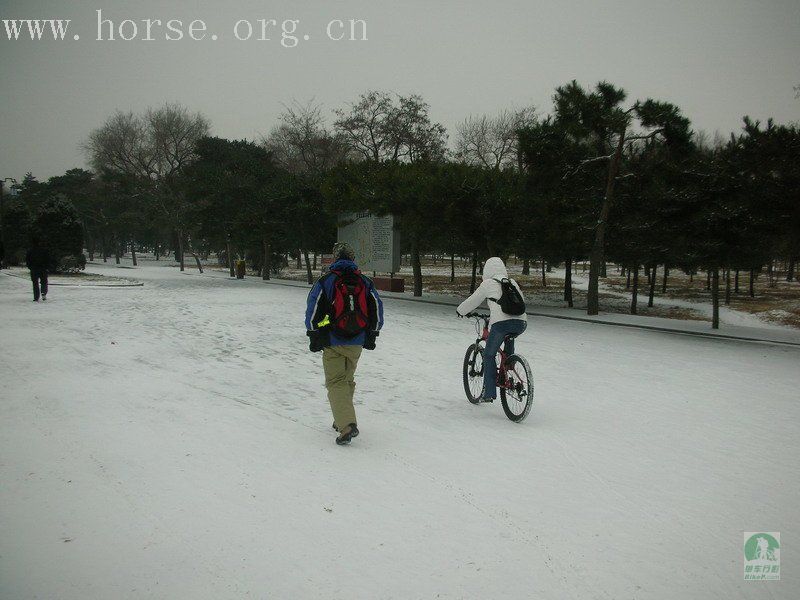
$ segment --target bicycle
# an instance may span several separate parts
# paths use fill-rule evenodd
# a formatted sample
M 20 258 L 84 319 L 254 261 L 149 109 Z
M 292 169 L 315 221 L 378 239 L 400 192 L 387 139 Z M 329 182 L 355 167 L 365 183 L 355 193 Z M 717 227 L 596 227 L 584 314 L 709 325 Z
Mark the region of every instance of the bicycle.
M 517 353 L 509 355 L 504 350 L 505 342 L 517 335 L 508 335 L 498 352 L 499 362 L 497 370 L 497 385 L 505 414 L 511 421 L 521 422 L 528 416 L 533 404 L 534 386 L 532 373 L 528 361 Z M 489 315 L 477 313 L 469 313 L 464 317 L 476 319 L 476 332 L 480 337 L 466 349 L 463 366 L 463 379 L 465 392 L 469 401 L 474 404 L 479 404 L 483 388 L 484 374 L 483 354 L 489 334 Z

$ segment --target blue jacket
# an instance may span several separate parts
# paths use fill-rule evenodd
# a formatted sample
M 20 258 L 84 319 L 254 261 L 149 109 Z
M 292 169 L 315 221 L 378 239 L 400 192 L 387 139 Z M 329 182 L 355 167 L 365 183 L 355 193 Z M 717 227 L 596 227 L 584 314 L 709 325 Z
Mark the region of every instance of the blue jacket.
M 315 283 L 308 296 L 305 320 L 306 330 L 311 331 L 316 331 L 319 324 L 329 312 L 333 296 L 333 289 L 335 276 L 327 273 Z M 383 306 L 382 301 L 370 278 L 361 274 L 367 289 L 367 299 L 370 315 L 370 328 L 374 331 L 379 331 L 383 325 Z M 352 339 L 345 339 L 339 338 L 332 333 L 330 335 L 330 345 L 363 345 L 366 337 L 364 331 Z M 337 271 L 341 272 L 354 271 L 358 269 L 357 265 L 351 260 L 341 259 L 330 265 L 330 271 Z

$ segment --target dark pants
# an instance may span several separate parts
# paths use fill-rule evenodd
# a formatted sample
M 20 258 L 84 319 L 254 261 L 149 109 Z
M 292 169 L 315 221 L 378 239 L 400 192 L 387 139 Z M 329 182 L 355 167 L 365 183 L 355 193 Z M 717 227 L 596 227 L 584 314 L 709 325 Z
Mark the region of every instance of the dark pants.
M 525 321 L 518 319 L 512 319 L 493 324 L 490 331 L 483 354 L 484 370 L 484 389 L 483 396 L 486 398 L 496 398 L 496 385 L 497 373 L 496 356 L 507 335 L 518 335 L 524 332 L 527 326 Z M 514 353 L 514 340 L 513 338 L 506 341 L 504 351 L 509 355 Z
M 46 296 L 48 291 L 48 276 L 47 271 L 31 271 L 31 276 L 33 287 L 34 300 L 38 301 L 40 296 Z

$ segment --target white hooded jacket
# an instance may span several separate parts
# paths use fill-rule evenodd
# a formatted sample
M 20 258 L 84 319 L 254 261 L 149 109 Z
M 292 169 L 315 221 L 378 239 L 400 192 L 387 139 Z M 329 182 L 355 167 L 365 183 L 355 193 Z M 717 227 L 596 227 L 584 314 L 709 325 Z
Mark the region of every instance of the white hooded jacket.
M 477 309 L 484 300 L 491 299 L 499 300 L 502 293 L 502 287 L 498 280 L 508 277 L 507 270 L 502 260 L 498 257 L 491 257 L 486 262 L 483 269 L 483 280 L 481 284 L 470 297 L 463 301 L 457 308 L 458 315 L 465 315 Z M 490 300 L 487 303 L 490 310 L 490 326 L 498 322 L 515 319 L 527 321 L 527 315 L 510 315 L 503 312 L 498 302 Z M 515 280 L 510 279 L 511 283 L 517 288 L 523 298 L 521 289 Z

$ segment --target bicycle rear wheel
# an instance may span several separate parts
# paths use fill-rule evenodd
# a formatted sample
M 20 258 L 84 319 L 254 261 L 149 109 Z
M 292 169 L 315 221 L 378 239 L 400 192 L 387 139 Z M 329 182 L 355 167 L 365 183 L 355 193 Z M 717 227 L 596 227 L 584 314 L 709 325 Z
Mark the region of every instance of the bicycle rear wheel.
M 526 359 L 518 355 L 511 355 L 506 362 L 505 385 L 500 386 L 500 395 L 504 411 L 509 420 L 516 422 L 521 422 L 527 417 L 533 405 L 534 385 L 531 369 Z
M 469 401 L 474 404 L 479 404 L 479 400 L 482 394 L 483 388 L 484 373 L 483 366 L 483 344 L 479 343 L 474 343 L 468 347 L 464 358 L 463 367 L 463 380 L 465 393 Z

